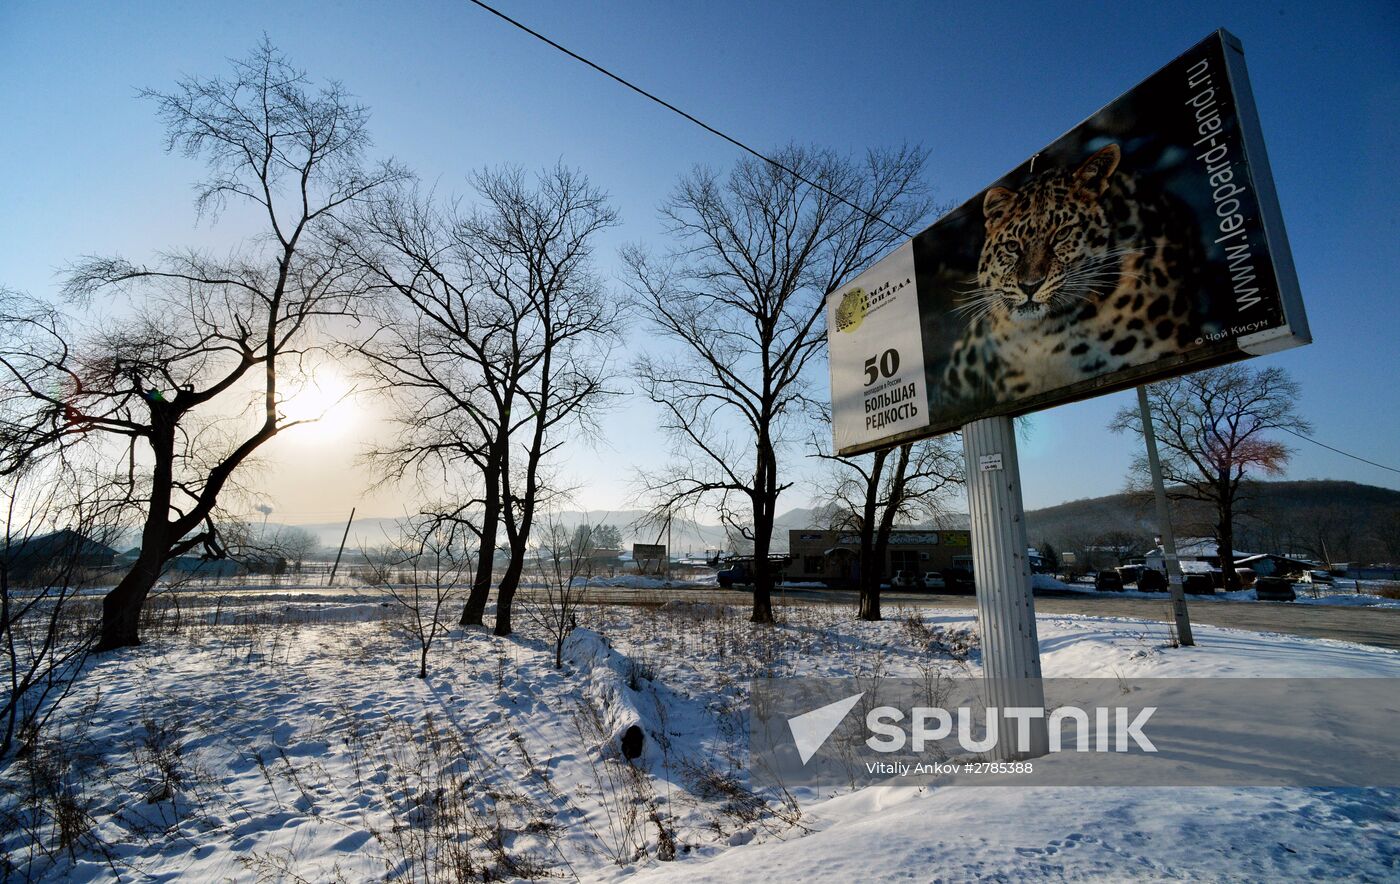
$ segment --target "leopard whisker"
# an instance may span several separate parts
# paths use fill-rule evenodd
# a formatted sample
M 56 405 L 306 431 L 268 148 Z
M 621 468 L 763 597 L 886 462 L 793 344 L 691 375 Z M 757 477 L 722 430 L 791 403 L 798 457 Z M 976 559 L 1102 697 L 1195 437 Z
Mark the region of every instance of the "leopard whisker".
M 1107 281 L 1117 278 L 1140 279 L 1145 275 L 1137 271 L 1129 271 L 1116 268 L 1103 268 L 1101 269 L 1089 269 L 1072 271 L 1063 275 L 1061 279 L 1067 281 L 1096 280 Z
M 979 318 L 988 314 L 994 306 L 994 302 L 988 301 L 954 307 L 954 312 L 965 317 L 975 318 Z

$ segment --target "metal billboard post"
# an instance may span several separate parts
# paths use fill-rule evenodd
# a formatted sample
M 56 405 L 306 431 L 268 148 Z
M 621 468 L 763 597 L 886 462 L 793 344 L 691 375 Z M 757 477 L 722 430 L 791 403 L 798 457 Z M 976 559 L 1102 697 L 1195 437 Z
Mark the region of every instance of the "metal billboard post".
M 847 282 L 826 293 L 834 449 L 846 457 L 963 429 L 974 566 L 990 707 L 1044 707 L 1014 431 L 1010 417 L 1312 342 L 1239 43 L 1218 30 Z M 1117 248 L 1086 247 L 1059 282 L 1049 282 L 1046 266 L 1025 256 L 1058 254 L 1053 227 L 1038 195 L 1063 192 L 1102 207 L 1125 205 L 1171 217 L 1151 236 L 1140 223 L 1114 224 Z M 1183 645 L 1193 643 L 1148 412 L 1144 410 L 1178 637 Z M 1041 718 L 1031 748 L 1016 751 L 1027 757 L 1047 751 L 1046 722 Z M 1177 251 L 1195 258 L 1181 262 L 1181 273 L 1169 257 Z M 1074 273 L 1084 273 L 1082 288 L 1062 282 Z M 1009 223 L 1012 217 L 1039 220 L 1023 225 Z
M 1027 539 L 1013 421 L 1010 417 L 996 416 L 973 421 L 962 428 L 967 477 L 974 579 L 989 709 L 1028 708 L 1042 710 L 1042 717 L 1029 719 L 1029 748 L 1020 752 L 1008 735 L 999 740 L 994 751 L 1000 760 L 1037 757 L 1048 753 L 1048 732 L 1043 714 L 1045 706 L 1029 564 Z M 1004 729 L 1013 723 L 1005 716 L 997 723 Z
M 1168 576 L 1171 607 L 1179 644 L 1183 646 L 1194 646 L 1194 641 L 1184 594 L 1183 578 L 1174 537 L 1161 469 L 1151 410 L 1145 386 L 1138 386 L 1137 391 L 1140 414 L 1157 511 L 1164 561 Z

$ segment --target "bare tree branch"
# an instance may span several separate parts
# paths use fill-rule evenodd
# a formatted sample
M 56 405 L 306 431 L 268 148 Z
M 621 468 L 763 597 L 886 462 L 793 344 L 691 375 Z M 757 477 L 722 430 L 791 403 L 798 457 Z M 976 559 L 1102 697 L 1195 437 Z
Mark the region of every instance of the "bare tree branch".
M 675 348 L 639 357 L 632 365 L 643 392 L 661 411 L 661 423 L 674 439 L 675 464 L 658 474 L 639 476 L 642 492 L 658 519 L 681 507 L 711 506 L 731 530 L 754 542 L 755 622 L 772 622 L 770 594 L 775 578 L 768 560 L 778 497 L 791 484 L 782 477 L 781 459 L 795 429 L 814 409 L 808 367 L 821 356 L 825 293 L 896 244 L 898 234 L 851 206 L 864 206 L 899 228 L 912 227 L 932 210 L 922 179 L 926 156 L 921 150 L 872 151 L 860 162 L 822 150 L 788 146 L 777 157 L 787 169 L 745 158 L 725 177 L 701 168 L 683 178 L 661 212 L 675 247 L 660 259 L 634 247 L 624 252 L 630 286 L 639 311 Z

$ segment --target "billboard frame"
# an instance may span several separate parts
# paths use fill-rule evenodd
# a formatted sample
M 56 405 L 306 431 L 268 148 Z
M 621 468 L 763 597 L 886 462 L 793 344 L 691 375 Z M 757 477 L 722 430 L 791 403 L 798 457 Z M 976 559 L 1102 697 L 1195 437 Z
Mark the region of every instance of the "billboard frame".
M 998 403 L 961 414 L 959 427 L 928 424 L 864 442 L 835 449 L 839 456 L 858 455 L 959 431 L 960 426 L 993 416 L 1017 417 L 1059 405 L 1069 404 L 1194 372 L 1305 345 L 1312 339 L 1295 267 L 1240 41 L 1223 27 L 1212 32 L 1115 99 L 1093 112 L 1046 145 L 1053 146 L 1086 125 L 1104 110 L 1214 38 L 1220 39 L 1227 80 L 1233 96 L 1240 152 L 1259 211 L 1258 220 L 1276 285 L 1283 323 L 1273 328 L 1209 343 L 1193 351 L 1161 357 L 1141 366 L 1146 370 L 1129 375 L 1102 375 L 1004 404 Z M 826 294 L 825 304 L 830 323 L 832 295 L 848 289 L 859 277 L 939 224 L 935 222 Z M 1024 160 L 958 206 L 955 212 L 980 199 L 989 188 L 1011 176 L 1025 164 Z M 833 406 L 833 444 L 836 438 L 836 410 Z M 833 397 L 835 365 L 831 363 Z

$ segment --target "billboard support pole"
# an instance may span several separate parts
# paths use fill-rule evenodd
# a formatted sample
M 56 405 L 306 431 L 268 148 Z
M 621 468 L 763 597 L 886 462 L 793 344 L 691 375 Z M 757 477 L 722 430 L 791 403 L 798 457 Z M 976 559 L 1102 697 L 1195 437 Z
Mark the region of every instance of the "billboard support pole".
M 1167 571 L 1172 611 L 1179 644 L 1183 646 L 1194 646 L 1194 640 L 1184 594 L 1183 576 L 1179 561 L 1161 469 L 1151 409 L 1145 387 L 1140 385 L 1137 389 L 1139 408 L 1155 499 L 1165 567 Z
M 1013 420 L 1008 416 L 996 416 L 973 421 L 962 428 L 966 468 L 974 576 L 989 708 L 1045 708 L 1029 563 L 1028 548 Z M 996 745 L 997 760 L 1037 757 L 1048 753 L 1048 733 L 1044 716 L 1013 722 L 1004 716 L 1000 723 L 1005 735 Z M 1008 736 L 1017 732 L 1017 724 L 1029 722 L 1029 747 L 1022 752 Z

